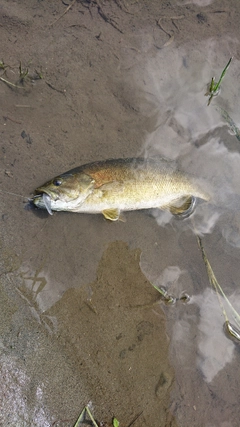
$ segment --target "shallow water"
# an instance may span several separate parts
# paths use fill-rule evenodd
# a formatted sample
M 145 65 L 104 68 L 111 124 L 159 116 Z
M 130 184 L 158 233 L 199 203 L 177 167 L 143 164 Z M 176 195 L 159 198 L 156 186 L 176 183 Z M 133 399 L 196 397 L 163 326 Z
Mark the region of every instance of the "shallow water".
M 14 88 L 0 81 L 2 104 L 1 127 L 0 190 L 23 195 L 24 198 L 1 192 L 0 350 L 2 387 L 0 393 L 0 424 L 4 426 L 72 426 L 85 405 L 89 404 L 96 419 L 109 424 L 115 415 L 122 426 L 172 426 L 237 427 L 239 423 L 239 345 L 227 336 L 223 328 L 225 320 L 218 297 L 211 288 L 195 235 L 196 231 L 201 234 L 205 250 L 217 279 L 235 309 L 240 310 L 238 266 L 239 258 L 239 174 L 240 168 L 239 141 L 231 132 L 218 107 L 224 108 L 238 127 L 239 91 L 239 6 L 233 1 L 179 1 L 170 2 L 122 2 L 99 2 L 108 22 L 100 15 L 95 2 L 75 2 L 70 10 L 56 22 L 67 6 L 57 1 L 5 2 L 0 6 L 0 27 L 3 61 L 9 66 L 3 78 L 17 83 L 19 61 L 32 72 L 42 70 L 43 80 L 26 79 L 23 89 Z M 184 170 L 195 174 L 211 193 L 211 202 L 199 204 L 192 218 L 180 221 L 158 211 L 126 213 L 126 222 L 109 223 L 99 215 L 37 212 L 25 209 L 27 199 L 38 186 L 57 174 L 81 164 L 99 159 L 159 154 L 179 161 Z M 217 80 L 231 56 L 233 60 L 223 81 L 220 94 L 207 106 L 206 89 L 213 75 Z M 178 299 L 174 305 L 166 305 L 151 284 L 165 288 Z M 184 294 L 190 295 L 187 304 L 179 299 Z M 234 323 L 232 311 L 225 307 L 230 320 Z

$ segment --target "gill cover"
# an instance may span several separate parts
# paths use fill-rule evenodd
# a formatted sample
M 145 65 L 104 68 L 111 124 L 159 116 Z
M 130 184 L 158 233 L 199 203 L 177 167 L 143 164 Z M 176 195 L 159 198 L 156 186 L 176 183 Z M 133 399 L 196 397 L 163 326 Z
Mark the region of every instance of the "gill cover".
M 38 207 L 47 209 L 48 213 L 52 215 L 52 210 L 73 210 L 81 205 L 92 192 L 94 188 L 94 179 L 88 175 L 84 173 L 71 173 L 71 171 L 64 174 L 53 179 L 35 190 L 36 195 L 32 202 Z

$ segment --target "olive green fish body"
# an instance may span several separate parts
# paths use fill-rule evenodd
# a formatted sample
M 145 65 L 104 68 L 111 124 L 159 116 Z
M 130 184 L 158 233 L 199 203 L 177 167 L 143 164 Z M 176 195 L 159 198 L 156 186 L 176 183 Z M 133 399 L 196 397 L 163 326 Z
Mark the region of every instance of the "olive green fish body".
M 162 209 L 180 207 L 192 197 L 196 197 L 207 200 L 209 199 L 208 195 L 200 189 L 193 179 L 177 170 L 175 163 L 164 159 L 156 159 L 132 158 L 128 159 L 114 159 L 91 163 L 71 170 L 55 178 L 36 190 L 36 195 L 33 201 L 37 207 L 47 208 L 46 203 L 49 204 L 49 210 L 62 210 L 86 213 L 103 213 L 106 218 L 113 220 L 118 219 L 121 211 L 128 211 L 141 209 L 158 208 Z

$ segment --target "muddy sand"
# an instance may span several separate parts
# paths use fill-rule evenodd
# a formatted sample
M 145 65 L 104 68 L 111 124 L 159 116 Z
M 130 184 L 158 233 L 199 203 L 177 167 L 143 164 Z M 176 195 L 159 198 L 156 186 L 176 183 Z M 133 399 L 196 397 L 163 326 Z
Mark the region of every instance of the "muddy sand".
M 1 106 L 0 207 L 1 235 L 0 248 L 0 363 L 1 375 L 0 398 L 0 426 L 72 427 L 83 409 L 87 404 L 99 425 L 111 426 L 113 415 L 120 421 L 120 427 L 238 427 L 240 415 L 239 364 L 239 344 L 229 339 L 222 328 L 225 320 L 216 293 L 211 290 L 194 232 L 200 232 L 214 271 L 235 309 L 240 309 L 239 276 L 240 219 L 238 211 L 240 158 L 238 141 L 221 113 L 226 110 L 237 126 L 239 118 L 239 29 L 240 5 L 237 1 L 185 0 L 160 1 L 128 0 L 54 0 L 2 1 L 0 7 L 0 38 L 1 42 L 0 85 Z M 27 200 L 38 186 L 59 173 L 88 162 L 102 159 L 157 154 L 174 159 L 181 158 L 183 167 L 216 186 L 216 205 L 200 204 L 194 217 L 194 228 L 191 219 L 178 221 L 158 212 L 134 212 L 126 214 L 126 222 L 109 223 L 100 215 L 37 212 L 27 209 Z M 212 77 L 218 78 L 231 56 L 233 61 L 223 81 L 221 93 L 207 106 L 206 91 Z M 187 302 L 178 299 L 175 305 L 165 305 L 151 283 L 164 287 L 178 298 L 187 293 L 191 299 Z

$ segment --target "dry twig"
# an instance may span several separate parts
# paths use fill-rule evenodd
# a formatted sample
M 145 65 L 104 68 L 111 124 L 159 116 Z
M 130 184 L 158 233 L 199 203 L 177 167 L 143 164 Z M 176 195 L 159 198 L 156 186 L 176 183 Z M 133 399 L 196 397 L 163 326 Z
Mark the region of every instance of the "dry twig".
M 73 0 L 72 2 L 59 17 L 49 25 L 52 26 L 56 23 L 70 10 L 74 4 L 75 4 L 76 0 Z

